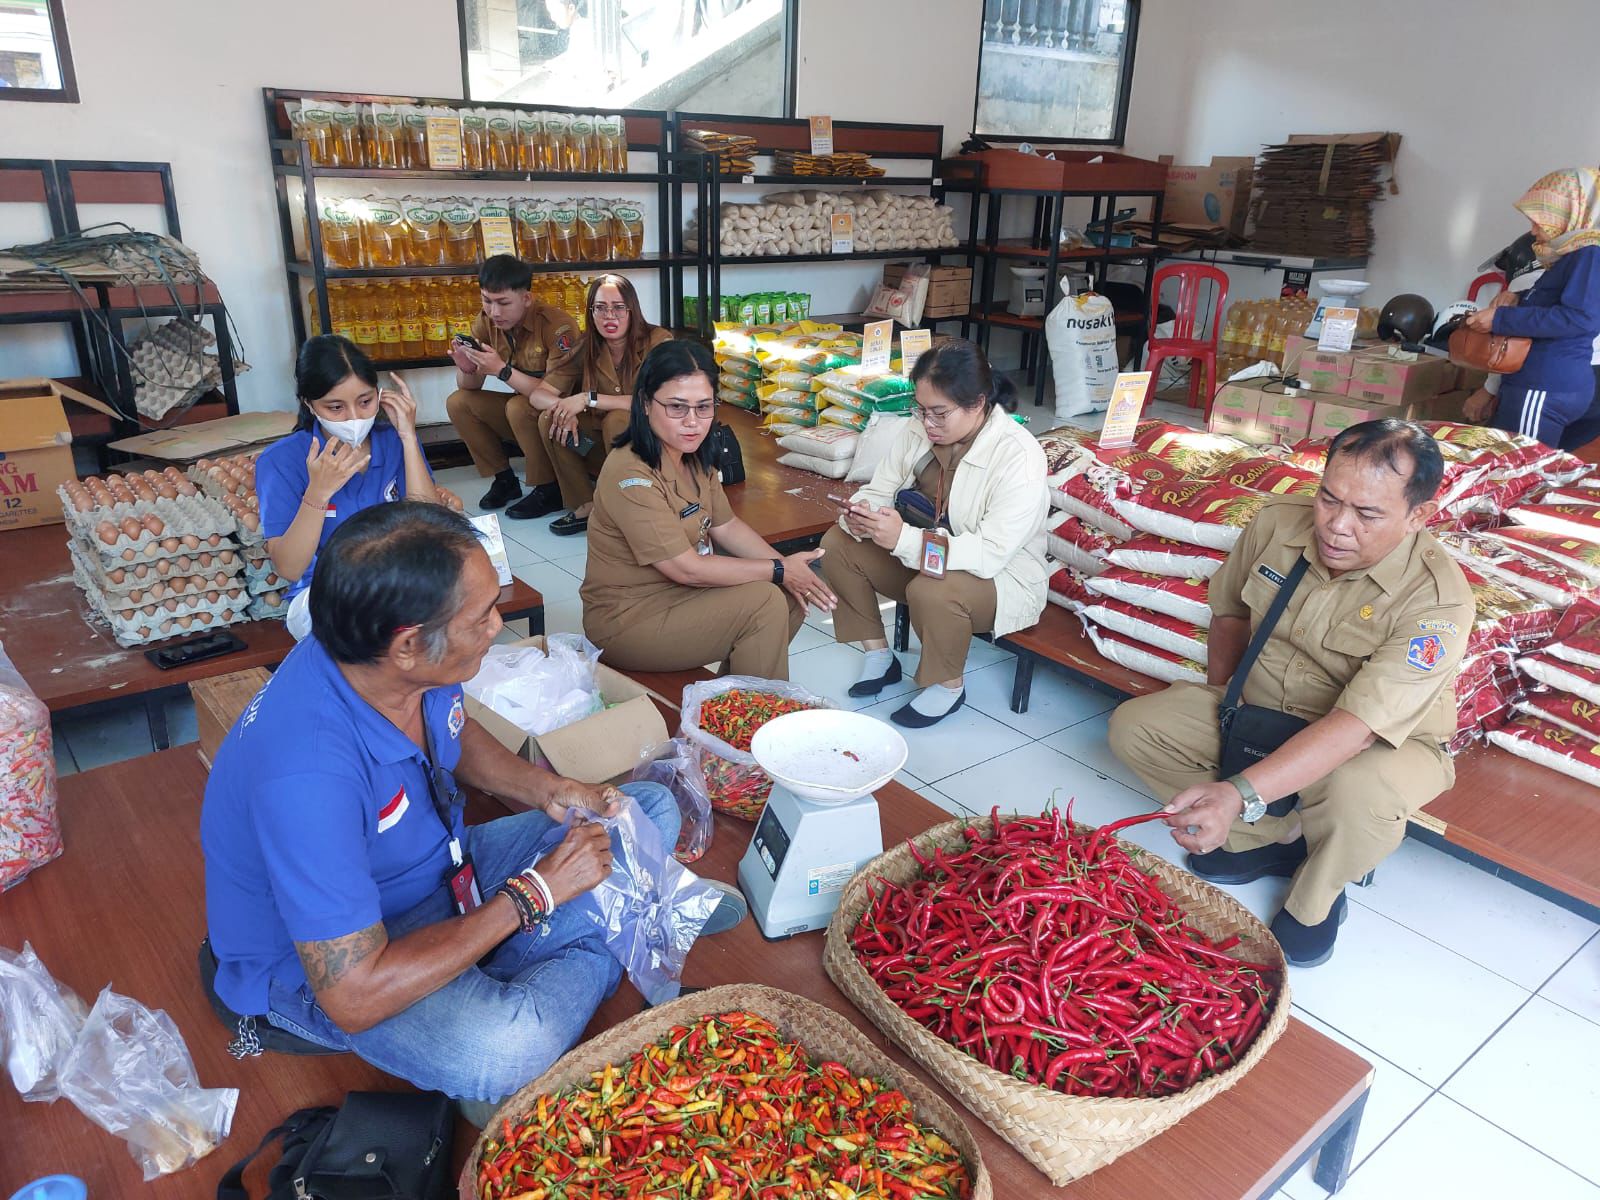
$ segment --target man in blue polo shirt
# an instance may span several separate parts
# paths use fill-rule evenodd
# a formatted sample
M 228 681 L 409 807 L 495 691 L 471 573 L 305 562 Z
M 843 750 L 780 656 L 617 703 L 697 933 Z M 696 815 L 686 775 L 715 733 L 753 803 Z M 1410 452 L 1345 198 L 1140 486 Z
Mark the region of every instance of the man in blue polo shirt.
M 436 505 L 393 502 L 357 513 L 324 546 L 311 589 L 316 635 L 301 643 L 247 708 L 219 748 L 207 788 L 201 821 L 210 941 L 218 962 L 214 990 L 226 1006 L 333 1049 L 349 1050 L 391 1074 L 464 1100 L 495 1101 L 541 1073 L 574 1043 L 622 973 L 585 908 L 585 894 L 611 872 L 609 837 L 597 822 L 561 825 L 569 807 L 614 815 L 624 795 L 558 777 L 508 752 L 464 712 L 460 683 L 472 677 L 500 628 L 496 574 L 467 521 Z M 624 786 L 669 845 L 676 844 L 679 816 L 671 794 L 655 784 Z M 462 821 L 458 781 L 530 810 L 468 829 Z M 744 905 L 729 888 L 704 933 L 737 923 Z

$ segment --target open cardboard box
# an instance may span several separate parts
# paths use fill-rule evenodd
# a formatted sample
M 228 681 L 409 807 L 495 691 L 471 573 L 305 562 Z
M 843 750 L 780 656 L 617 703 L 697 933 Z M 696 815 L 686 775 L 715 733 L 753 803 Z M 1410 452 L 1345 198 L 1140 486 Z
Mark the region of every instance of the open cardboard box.
M 535 738 L 471 697 L 465 697 L 465 710 L 498 741 L 516 754 L 561 776 L 589 784 L 599 784 L 626 778 L 639 764 L 645 750 L 668 739 L 667 727 L 645 687 L 601 663 L 597 665 L 597 681 L 605 708 L 578 721 Z M 547 649 L 544 635 L 519 640 L 513 646 Z
M 0 530 L 22 528 L 61 522 L 64 518 L 56 488 L 77 478 L 71 446 L 72 436 L 63 401 L 70 400 L 118 420 L 120 414 L 95 398 L 50 378 L 26 378 L 0 381 Z
M 271 411 L 243 413 L 208 421 L 157 430 L 112 442 L 112 448 L 131 455 L 148 457 L 178 463 L 187 463 L 203 457 L 214 457 L 233 454 L 277 441 L 292 431 L 295 423 L 294 412 Z

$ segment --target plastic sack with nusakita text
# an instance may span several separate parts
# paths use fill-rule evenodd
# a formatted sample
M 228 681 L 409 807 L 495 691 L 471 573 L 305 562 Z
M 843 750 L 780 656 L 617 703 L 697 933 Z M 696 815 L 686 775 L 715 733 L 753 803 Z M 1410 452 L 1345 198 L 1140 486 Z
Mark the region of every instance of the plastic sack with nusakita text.
M 30 871 L 54 859 L 63 851 L 57 808 L 56 776 L 50 715 L 46 706 L 37 698 L 0 646 L 0 893 L 22 880 Z
M 17 954 L 0 946 L 0 1054 L 14 1086 L 25 1101 L 52 1101 L 59 1097 L 58 1071 L 89 1012 L 77 994 L 57 983 L 27 942 Z
M 680 862 L 691 863 L 699 859 L 711 843 L 714 827 L 710 802 L 706 793 L 698 748 L 685 739 L 675 738 L 647 749 L 641 757 L 641 764 L 632 772 L 631 781 L 657 784 L 669 789 L 677 803 L 680 816 L 680 834 L 673 854 Z

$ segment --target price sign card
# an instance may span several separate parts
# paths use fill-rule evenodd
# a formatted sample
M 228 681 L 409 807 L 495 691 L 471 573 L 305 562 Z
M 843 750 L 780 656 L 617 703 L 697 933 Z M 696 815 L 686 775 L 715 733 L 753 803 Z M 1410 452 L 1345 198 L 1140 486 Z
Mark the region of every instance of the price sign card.
M 1321 331 L 1317 344 L 1319 350 L 1338 352 L 1346 352 L 1352 349 L 1356 329 L 1359 319 L 1359 310 L 1354 308 L 1330 308 L 1324 311 Z
M 902 375 L 909 379 L 917 358 L 931 348 L 931 331 L 926 329 L 907 329 L 900 334 L 900 341 L 902 360 Z
M 835 254 L 850 254 L 854 251 L 853 228 L 853 215 L 847 211 L 833 214 L 831 221 L 831 252 Z
M 825 115 L 809 116 L 810 152 L 814 155 L 830 155 L 834 153 L 833 124 L 831 116 Z
M 1105 417 L 1098 443 L 1102 447 L 1119 447 L 1132 445 L 1135 431 L 1142 411 L 1146 392 L 1152 376 L 1151 371 L 1128 373 L 1119 373 L 1116 377 L 1110 402 Z
M 426 122 L 429 168 L 436 170 L 454 170 L 463 168 L 461 124 L 459 117 L 449 116 L 428 116 Z
M 890 363 L 894 324 L 892 319 L 866 324 L 863 333 L 863 351 L 861 365 L 864 372 L 887 373 Z
M 494 216 L 485 214 L 480 217 L 481 238 L 485 257 L 504 254 L 516 256 L 516 248 L 511 219 L 507 216 Z

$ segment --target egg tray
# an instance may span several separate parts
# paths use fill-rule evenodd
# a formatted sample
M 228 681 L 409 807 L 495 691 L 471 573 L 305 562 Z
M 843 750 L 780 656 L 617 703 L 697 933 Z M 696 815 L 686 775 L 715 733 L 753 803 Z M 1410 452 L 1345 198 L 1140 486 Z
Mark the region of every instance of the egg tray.
M 275 591 L 285 590 L 292 585 L 290 581 L 270 570 L 258 573 L 253 573 L 246 569 L 243 577 L 248 591 L 253 595 L 263 595 Z
M 250 620 L 247 609 L 238 609 L 217 614 L 205 612 L 192 616 L 189 627 L 184 628 L 180 619 L 164 617 L 153 624 L 143 624 L 148 618 L 141 616 L 139 622 L 101 619 L 100 623 L 109 625 L 112 636 L 120 646 L 130 648 L 211 631 L 230 625 L 244 623 Z
M 96 553 L 75 539 L 67 544 L 76 568 L 80 567 L 99 592 L 118 605 L 124 597 L 136 604 L 146 602 L 145 597 L 159 589 L 156 599 L 163 599 L 167 596 L 246 585 L 245 563 L 236 549 L 194 555 L 177 557 L 156 562 L 106 569 Z M 203 586 L 195 587 L 188 581 L 201 576 L 205 581 Z M 231 558 L 231 562 L 222 562 L 223 557 Z M 146 572 L 142 576 L 135 573 L 140 570 Z M 200 559 L 211 560 L 203 564 Z
M 165 612 L 171 614 L 193 614 L 202 611 L 218 612 L 232 608 L 241 609 L 249 605 L 250 597 L 241 581 L 222 587 L 187 587 L 181 592 L 170 592 L 158 599 L 148 598 L 135 602 L 126 594 L 106 594 L 95 587 L 92 576 L 74 561 L 74 580 L 98 611 L 109 620 L 117 619 L 158 618 Z M 207 595 L 215 595 L 216 599 L 207 599 Z
M 107 565 L 168 557 L 203 549 L 219 549 L 234 534 L 238 527 L 232 516 L 215 502 L 203 497 L 184 497 L 179 499 L 118 505 L 111 509 L 92 509 L 85 513 L 67 507 L 65 511 L 68 530 L 94 550 Z M 123 520 L 141 521 L 149 515 L 162 520 L 164 528 L 159 535 L 141 527 L 137 537 L 120 528 Z M 192 546 L 183 545 L 183 538 L 198 539 L 199 544 Z M 114 532 L 113 540 L 105 541 L 104 532 Z
M 248 611 L 249 617 L 254 620 L 275 619 L 285 619 L 289 608 L 289 600 L 286 587 L 269 591 L 253 596 Z
M 248 620 L 249 599 L 241 587 L 238 596 L 221 595 L 217 601 L 206 601 L 202 595 L 179 598 L 173 609 L 167 610 L 165 600 L 154 605 L 135 607 L 130 610 L 115 609 L 92 586 L 84 572 L 75 568 L 75 581 L 84 592 L 93 610 L 92 619 L 108 627 L 118 644 L 127 647 L 182 636 Z M 154 607 L 155 613 L 145 613 L 143 607 Z

